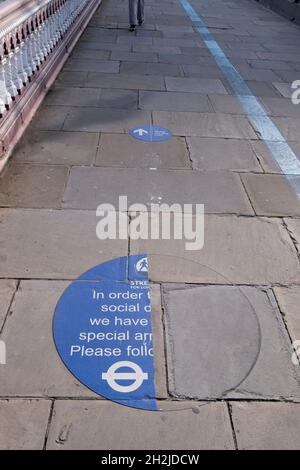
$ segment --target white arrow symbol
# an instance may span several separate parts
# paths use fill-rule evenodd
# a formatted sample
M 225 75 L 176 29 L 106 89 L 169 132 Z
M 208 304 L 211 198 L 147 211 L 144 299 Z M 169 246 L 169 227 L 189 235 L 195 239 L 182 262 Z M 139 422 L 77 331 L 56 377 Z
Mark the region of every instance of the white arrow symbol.
M 137 133 L 139 136 L 143 136 L 144 134 L 148 134 L 150 133 L 146 130 L 141 128 L 139 129 L 137 129 L 133 131 L 133 133 Z
M 114 390 L 123 393 L 127 393 L 132 392 L 138 389 L 142 385 L 143 381 L 148 379 L 148 373 L 144 373 L 140 366 L 130 361 L 121 361 L 114 364 L 108 369 L 106 373 L 102 373 L 102 379 L 107 381 L 108 385 Z M 134 382 L 130 385 L 119 385 L 115 380 L 133 380 Z M 134 372 L 122 373 L 116 371 L 121 368 L 126 367 L 130 368 Z

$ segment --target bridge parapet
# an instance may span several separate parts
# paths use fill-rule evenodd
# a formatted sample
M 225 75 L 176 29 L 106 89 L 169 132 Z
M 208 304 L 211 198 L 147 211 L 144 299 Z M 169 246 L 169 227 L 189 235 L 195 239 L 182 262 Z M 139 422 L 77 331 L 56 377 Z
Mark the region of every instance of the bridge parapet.
M 8 0 L 0 4 L 0 151 L 0 171 L 4 166 L 13 147 L 30 121 L 81 34 L 102 0 Z

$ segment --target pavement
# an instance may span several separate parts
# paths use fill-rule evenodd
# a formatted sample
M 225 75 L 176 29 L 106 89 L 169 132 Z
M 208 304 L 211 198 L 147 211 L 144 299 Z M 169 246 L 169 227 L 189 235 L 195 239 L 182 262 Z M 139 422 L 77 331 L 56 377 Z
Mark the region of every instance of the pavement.
M 179 0 L 146 0 L 146 23 L 134 33 L 127 32 L 127 0 L 103 0 L 13 155 L 0 181 L 0 337 L 7 346 L 7 365 L 0 365 L 0 449 L 300 449 L 300 370 L 292 344 L 300 339 L 300 230 L 299 175 L 285 173 L 246 110 L 197 28 Z M 78 382 L 63 365 L 54 347 L 51 326 L 56 303 L 70 281 L 97 264 L 110 259 L 144 252 L 149 255 L 157 398 L 163 412 L 151 412 L 127 408 L 103 399 Z M 266 112 L 265 128 L 272 122 L 295 158 L 300 157 L 300 106 L 291 102 L 291 82 L 300 79 L 299 28 L 250 0 L 190 0 L 192 6 Z M 205 204 L 205 238 L 202 250 L 186 251 L 185 240 L 135 240 L 130 237 L 130 216 L 128 239 L 98 241 L 96 234 L 96 207 L 102 203 L 117 204 L 119 195 L 126 195 L 131 203 Z M 143 124 L 155 124 L 172 130 L 173 138 L 164 142 L 142 143 L 128 135 L 131 128 Z

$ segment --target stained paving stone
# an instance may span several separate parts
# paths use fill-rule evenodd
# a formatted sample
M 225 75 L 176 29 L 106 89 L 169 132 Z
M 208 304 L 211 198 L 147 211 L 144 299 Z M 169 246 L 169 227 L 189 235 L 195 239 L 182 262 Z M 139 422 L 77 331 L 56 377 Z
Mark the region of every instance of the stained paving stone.
M 300 445 L 300 408 L 299 404 L 291 403 L 237 403 L 235 402 L 231 404 L 232 408 L 232 418 L 237 440 L 238 449 L 251 450 L 298 450 Z
M 204 66 L 210 65 L 211 66 L 215 65 L 214 59 L 210 57 L 206 57 L 199 54 L 199 48 L 194 48 L 193 53 L 187 54 L 188 53 L 178 54 L 173 54 L 159 53 L 159 62 L 173 64 L 185 65 L 188 64 L 193 65 L 198 64 Z
M 165 83 L 163 77 L 157 76 L 137 74 L 112 74 L 90 73 L 86 81 L 86 86 L 89 87 L 112 88 L 130 89 L 153 90 L 165 90 Z
M 139 125 L 151 124 L 151 117 L 149 111 L 137 110 L 132 110 L 129 112 L 125 109 L 107 109 L 103 110 L 99 108 L 86 108 L 83 114 L 80 108 L 73 108 L 69 113 L 64 124 L 64 130 L 71 131 L 97 132 L 120 133 L 128 132 L 130 129 Z
M 43 208 L 59 208 L 66 183 L 68 172 L 68 168 L 60 166 L 20 164 L 10 164 L 0 179 L 0 207 L 20 207 Z
M 170 129 L 175 135 L 186 136 L 213 137 L 217 137 L 241 139 L 258 139 L 248 120 L 243 116 L 227 115 L 225 114 L 181 112 L 153 111 L 153 119 L 155 124 Z
M 15 291 L 16 290 L 17 282 L 14 280 L 4 279 L 0 279 L 0 330 L 1 330 L 12 299 Z
M 214 93 L 227 94 L 227 92 L 223 85 L 221 81 L 217 79 L 209 79 L 187 78 L 180 78 L 166 77 L 166 86 L 168 91 L 174 91 L 183 92 Z
M 33 400 L 20 399 L 16 400 L 0 400 L 0 418 L 1 422 L 0 435 L 0 450 L 42 450 L 44 445 L 51 405 L 51 400 Z
M 293 341 L 300 341 L 300 318 L 299 314 L 300 296 L 300 287 L 275 287 L 274 292 L 279 305 L 281 311 L 283 315 L 288 328 L 290 334 Z
M 224 284 L 225 280 L 231 284 L 269 285 L 275 283 L 287 284 L 300 281 L 299 263 L 296 250 L 287 232 L 280 221 L 273 219 L 206 215 L 204 221 L 204 247 L 200 250 L 186 250 L 186 240 L 131 240 L 131 253 L 148 253 L 150 261 L 150 280 L 157 282 L 174 282 Z
M 300 373 L 291 361 L 291 344 L 282 319 L 271 292 L 253 288 L 240 288 L 229 286 L 203 286 L 188 288 L 168 288 L 164 296 L 164 305 L 167 322 L 167 344 L 169 391 L 176 396 L 181 396 L 199 399 L 216 398 L 247 398 L 272 399 L 287 398 L 300 400 Z M 218 345 L 218 354 L 214 354 L 216 345 Z
M 96 160 L 96 165 L 109 167 L 144 168 L 161 168 L 170 169 L 191 168 L 187 147 L 184 139 L 178 137 L 174 137 L 168 141 L 154 143 L 139 141 L 126 134 L 105 134 L 101 134 L 99 147 Z
M 167 411 L 151 412 L 131 409 L 107 402 L 85 401 L 74 401 L 60 400 L 55 403 L 54 415 L 50 429 L 47 448 L 52 449 L 120 449 L 132 450 L 137 449 L 192 449 L 234 449 L 234 444 L 228 414 L 224 403 L 205 404 L 194 401 L 192 405 L 188 402 L 160 402 L 161 408 Z
M 56 305 L 60 297 L 69 284 L 64 281 L 30 281 L 22 281 L 13 302 L 10 314 L 1 337 L 7 344 L 7 364 L 1 373 L 0 396 L 5 397 L 24 396 L 41 397 L 45 396 L 58 397 L 100 397 L 81 384 L 65 367 L 56 350 L 52 336 L 52 322 Z M 165 367 L 163 333 L 160 291 L 159 285 L 151 285 L 151 297 L 154 340 L 156 392 L 158 398 L 167 398 Z M 30 311 L 30 322 L 26 312 Z M 33 345 L 32 349 L 27 347 Z
M 163 170 L 157 171 L 141 169 L 78 168 L 74 167 L 71 171 L 64 198 L 63 206 L 69 208 L 96 209 L 100 203 L 105 201 L 118 207 L 118 201 L 119 195 L 127 195 L 129 204 L 137 203 L 144 204 L 149 208 L 152 203 L 160 204 L 162 203 L 173 204 L 175 201 L 180 204 L 205 204 L 205 210 L 209 213 L 227 213 L 252 214 L 252 209 L 244 192 L 238 176 L 234 174 L 220 172 L 202 173 L 190 171 L 181 171 Z M 180 194 L 177 193 L 180 187 Z
M 134 62 L 130 61 L 126 62 L 121 62 L 120 71 L 121 74 L 135 74 L 138 72 L 140 74 L 155 76 L 156 75 L 163 76 L 167 76 L 167 75 L 172 77 L 183 76 L 183 72 L 179 65 L 173 64 L 156 63 L 142 62 Z
M 298 219 L 287 218 L 286 220 L 285 218 L 285 222 L 287 226 L 289 231 L 291 232 L 292 236 L 293 237 L 298 248 L 299 253 L 300 251 L 300 220 Z
M 21 163 L 27 162 L 60 165 L 89 165 L 94 161 L 97 149 L 99 138 L 99 134 L 95 133 L 51 131 L 44 131 L 32 130 L 26 132 L 14 151 L 13 156 L 13 161 Z
M 210 170 L 214 171 L 219 170 L 262 171 L 255 154 L 249 142 L 245 140 L 192 137 L 188 137 L 187 141 L 190 152 L 190 156 L 193 163 L 193 167 L 199 170 Z
M 241 176 L 247 192 L 250 198 L 253 207 L 257 215 L 276 216 L 290 216 L 288 215 L 300 216 L 300 201 L 295 190 L 290 183 L 288 178 L 286 176 L 276 175 L 270 175 L 264 174 L 260 175 L 248 173 Z M 300 174 L 298 178 L 300 184 Z M 296 177 L 292 177 L 294 182 Z
M 1 231 L 0 236 L 0 277 L 20 278 L 67 279 L 72 279 L 93 266 L 109 259 L 127 254 L 127 240 L 99 241 L 96 236 L 96 225 L 98 221 L 94 211 L 80 211 L 1 209 L 0 214 Z
M 156 110 L 179 111 L 204 112 L 212 111 L 212 107 L 210 104 L 206 95 L 198 93 L 165 92 L 141 91 L 139 94 L 139 105 L 141 109 Z
M 119 89 L 103 89 L 100 94 L 99 99 L 96 106 L 107 108 L 111 108 L 126 109 L 130 110 L 133 109 L 137 109 L 138 105 L 138 91 L 125 90 Z

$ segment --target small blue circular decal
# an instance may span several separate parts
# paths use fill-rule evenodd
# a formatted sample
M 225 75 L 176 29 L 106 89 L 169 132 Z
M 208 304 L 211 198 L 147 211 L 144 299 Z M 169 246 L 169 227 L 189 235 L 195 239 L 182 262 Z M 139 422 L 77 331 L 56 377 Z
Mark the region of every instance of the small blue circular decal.
M 118 403 L 132 407 L 151 410 L 157 410 L 155 386 L 150 293 L 148 281 L 148 257 L 144 254 L 117 258 L 94 267 L 72 282 L 64 292 L 57 304 L 53 321 L 53 337 L 58 352 L 62 360 L 71 373 L 83 384 L 96 393 Z
M 130 130 L 130 135 L 135 139 L 147 142 L 156 142 L 168 140 L 172 137 L 172 132 L 168 129 L 153 125 L 142 125 L 134 128 Z

